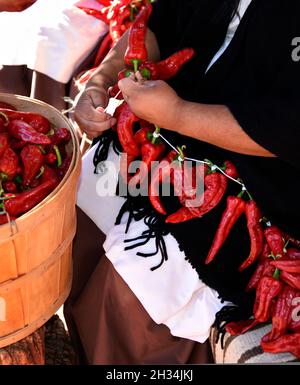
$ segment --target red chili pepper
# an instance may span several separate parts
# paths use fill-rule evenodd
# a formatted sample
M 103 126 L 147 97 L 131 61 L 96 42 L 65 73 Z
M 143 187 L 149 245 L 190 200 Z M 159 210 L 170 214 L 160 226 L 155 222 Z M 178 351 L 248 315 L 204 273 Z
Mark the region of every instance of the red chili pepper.
M 116 98 L 116 97 L 121 100 L 123 97 L 122 93 L 121 93 L 119 88 L 118 83 L 111 87 L 109 89 L 109 93 L 110 97 Z M 127 77 L 133 72 L 127 69 L 124 69 L 118 73 L 118 81 Z
M 228 323 L 225 328 L 228 333 L 234 336 L 243 334 L 250 330 L 259 324 L 259 322 L 255 319 L 249 319 L 249 320 L 233 322 Z
M 300 259 L 288 260 L 281 260 L 281 257 L 280 259 L 275 261 L 271 262 L 271 265 L 276 266 L 274 267 L 278 269 L 289 273 L 296 273 L 300 274 Z
M 141 9 L 131 27 L 128 40 L 128 47 L 125 53 L 125 58 L 124 56 L 125 63 L 129 66 L 134 66 L 134 72 L 136 72 L 140 63 L 146 60 L 148 55 L 147 50 L 145 44 L 145 37 L 147 29 L 147 23 L 149 18 L 152 11 L 152 6 L 150 4 Z
M 45 135 L 41 133 L 39 133 L 35 130 L 27 123 L 21 120 L 14 120 L 9 123 L 8 128 L 9 133 L 15 138 L 19 140 L 22 140 L 26 142 L 34 144 L 47 145 L 51 143 L 50 138 Z
M 129 172 L 129 167 L 132 162 L 136 160 L 136 156 L 133 156 L 123 152 L 121 155 L 120 162 L 120 176 L 124 183 L 128 184 L 132 177 Z
M 40 182 L 43 183 L 49 180 L 56 179 L 58 178 L 57 174 L 54 169 L 53 169 L 47 165 L 43 165 L 44 169 L 44 171 L 40 179 Z
M 157 63 L 152 62 L 150 61 L 146 61 L 142 63 L 139 69 L 143 77 L 154 80 L 168 80 L 175 76 L 184 64 L 190 60 L 194 56 L 195 52 L 192 48 L 187 48 L 177 52 L 166 59 Z
M 54 190 L 58 183 L 56 179 L 46 181 L 37 187 L 21 193 L 14 198 L 8 200 L 4 202 L 4 206 L 6 210 L 10 215 L 14 216 L 18 216 L 28 211 L 34 207 L 50 194 L 50 192 Z
M 224 243 L 228 236 L 232 228 L 239 218 L 245 211 L 245 201 L 238 197 L 232 196 L 227 197 L 227 206 L 224 213 L 223 213 L 221 221 L 215 236 L 210 250 L 206 259 L 205 264 L 211 263 Z
M 280 281 L 272 277 L 263 277 L 260 281 L 257 288 L 254 309 L 254 316 L 256 320 L 262 323 L 268 321 L 270 317 L 271 313 L 271 307 L 274 299 L 278 296 L 282 289 L 283 285 Z
M 149 139 L 152 134 L 153 134 L 154 130 L 153 125 L 145 121 L 141 121 L 141 127 L 134 135 L 134 139 L 137 144 L 141 146 L 146 143 L 149 143 L 150 139 Z
M 1 110 L 2 108 L 16 111 L 16 108 L 12 105 L 8 103 L 1 101 L 0 102 L 0 106 Z
M 0 159 L 0 172 L 6 174 L 8 178 L 9 179 L 13 179 L 16 174 L 17 174 L 18 164 L 18 157 L 17 155 L 11 148 L 7 148 Z
M 57 158 L 56 154 L 52 153 L 47 153 L 49 154 L 44 155 L 44 162 L 48 164 L 52 164 L 56 163 L 57 159 Z
M 118 15 L 111 21 L 109 25 L 110 29 L 110 35 L 112 40 L 114 44 L 121 38 L 124 33 L 126 29 L 124 23 L 126 19 L 130 17 L 131 13 L 129 9 L 130 8 L 124 8 L 123 12 L 118 13 Z
M 20 156 L 21 157 L 24 169 L 23 176 L 23 186 L 27 187 L 28 186 L 29 186 L 34 178 L 39 172 L 42 165 L 44 161 L 44 157 L 41 151 L 38 146 L 29 144 L 22 149 Z
M 187 62 L 193 57 L 195 53 L 194 49 L 190 48 L 187 48 L 175 53 L 168 58 L 158 63 L 157 64 L 157 69 L 160 81 L 161 80 L 167 80 L 175 76 L 183 65 Z
M 300 259 L 300 252 L 299 250 L 294 248 L 291 248 L 287 250 L 287 258 L 290 259 Z M 285 257 L 281 258 L 284 259 L 285 259 Z
M 4 182 L 3 184 L 3 188 L 6 193 L 16 193 L 18 191 L 17 187 L 15 183 L 11 181 L 7 181 L 9 182 Z
M 9 119 L 10 121 L 15 120 L 22 120 L 27 123 L 36 131 L 43 134 L 47 134 L 50 130 L 51 126 L 49 121 L 43 116 L 39 114 L 29 112 L 13 111 L 5 109 L 0 108 L 0 112 L 4 113 Z
M 134 139 L 133 127 L 135 122 L 139 120 L 133 113 L 130 109 L 127 103 L 123 102 L 122 107 L 118 121 L 117 125 L 117 129 L 119 140 L 122 146 L 124 151 L 129 155 L 136 157 L 140 155 L 140 150 L 137 144 Z
M 5 133 L 0 133 L 0 159 L 1 157 L 9 146 L 9 139 L 7 134 Z
M 228 161 L 225 161 L 225 173 L 232 178 L 237 179 L 239 176 L 237 169 L 234 164 L 230 161 L 226 160 Z
M 65 144 L 65 145 L 69 143 L 71 139 L 71 136 L 70 131 L 66 128 L 58 128 L 53 135 L 49 136 L 50 139 L 52 144 L 55 145 Z
M 289 286 L 298 290 L 300 290 L 300 274 L 292 274 L 285 271 L 281 271 L 280 277 L 282 281 L 286 282 Z
M 141 167 L 139 171 L 132 177 L 131 182 L 130 182 L 132 187 L 138 184 L 142 184 L 147 176 L 151 168 L 152 162 L 160 160 L 166 149 L 164 143 L 155 144 L 149 143 L 144 143 L 141 147 L 142 161 L 143 167 Z
M 109 21 L 107 17 L 109 10 L 110 7 L 103 8 L 100 10 L 93 9 L 85 7 L 82 7 L 77 5 L 77 7 L 83 11 L 88 15 L 92 16 L 102 21 L 106 24 L 109 24 Z
M 283 288 L 277 299 L 274 307 L 272 311 L 272 331 L 262 338 L 264 342 L 274 340 L 286 334 L 290 320 L 292 310 L 293 306 L 293 301 L 296 297 L 298 292 L 294 289 L 293 289 L 286 285 Z
M 27 145 L 27 142 L 20 140 L 14 139 L 16 138 L 11 138 L 9 144 L 12 149 L 17 151 L 21 149 Z
M 57 170 L 57 174 L 60 180 L 62 180 L 66 174 L 71 164 L 72 159 L 72 155 L 68 155 L 63 161 L 61 165 Z
M 196 218 L 200 218 L 209 212 L 217 206 L 222 199 L 226 191 L 228 183 L 227 178 L 223 175 L 219 173 L 211 173 L 213 174 L 206 175 L 204 179 L 204 184 L 205 188 L 203 202 L 202 206 L 196 207 L 184 207 L 180 208 L 177 212 L 168 216 L 165 223 L 179 223 L 187 221 Z
M 300 241 L 295 238 L 284 232 L 282 233 L 284 238 L 292 244 L 298 248 L 300 248 Z
M 288 330 L 294 332 L 300 332 L 300 291 L 296 291 L 295 297 L 294 297 L 292 305 L 292 309 L 290 315 L 290 317 L 288 325 Z
M 267 266 L 270 265 L 270 261 L 268 258 L 271 252 L 269 245 L 265 242 L 261 256 L 256 269 L 251 278 L 246 288 L 247 293 L 248 292 L 253 290 L 257 287 L 260 280 L 263 276 L 265 271 L 266 271 Z M 272 267 L 272 272 L 271 277 L 276 269 Z
M 100 46 L 95 58 L 94 64 L 96 68 L 97 68 L 107 55 L 110 50 L 111 49 L 113 44 L 110 34 L 108 33 L 103 39 Z
M 245 212 L 247 220 L 247 225 L 250 237 L 251 243 L 251 249 L 250 254 L 246 260 L 242 264 L 239 268 L 239 272 L 244 270 L 255 262 L 260 255 L 263 249 L 264 241 L 264 233 L 262 227 L 260 223 L 261 216 L 261 212 L 254 201 L 252 199 L 246 203 Z
M 179 155 L 173 149 L 161 162 L 159 166 L 154 170 L 151 180 L 149 190 L 149 198 L 152 205 L 156 211 L 163 215 L 166 215 L 166 211 L 160 200 L 159 195 L 159 189 L 160 183 L 169 178 L 170 182 L 172 182 L 172 169 L 170 165 Z
M 292 354 L 299 359 L 300 359 L 300 333 L 296 333 L 294 334 L 287 334 L 275 340 L 266 342 L 262 340 L 261 345 L 262 348 L 264 352 L 273 353 L 279 353 L 288 352 Z
M 285 254 L 284 247 L 285 245 L 282 233 L 278 227 L 276 226 L 271 226 L 267 228 L 266 228 L 264 232 L 265 237 L 270 247 L 272 252 L 275 257 L 280 257 L 284 255 Z

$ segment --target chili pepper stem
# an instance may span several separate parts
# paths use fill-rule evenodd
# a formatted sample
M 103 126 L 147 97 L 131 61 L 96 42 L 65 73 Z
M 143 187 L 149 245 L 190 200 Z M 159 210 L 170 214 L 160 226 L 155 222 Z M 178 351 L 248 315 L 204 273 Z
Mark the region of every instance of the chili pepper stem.
M 44 173 L 45 169 L 43 165 L 40 169 L 40 171 L 35 178 L 35 179 L 39 179 Z
M 0 197 L 0 201 L 3 201 L 8 200 L 16 197 L 14 196 L 16 195 L 12 195 L 8 197 Z
M 156 125 L 155 126 L 155 131 L 152 136 L 152 140 L 151 143 L 154 144 L 155 144 L 160 133 L 160 127 Z
M 273 276 L 273 278 L 278 280 L 280 276 L 281 272 L 282 271 L 277 268 L 274 273 Z
M 237 197 L 240 198 L 242 198 L 246 190 L 243 189 L 238 195 Z
M 62 163 L 62 159 L 61 154 L 58 147 L 55 144 L 53 147 L 55 151 L 57 158 L 57 166 L 60 167 Z
M 132 60 L 132 61 L 134 69 L 134 73 L 136 73 L 138 71 L 139 67 L 139 60 L 136 59 Z

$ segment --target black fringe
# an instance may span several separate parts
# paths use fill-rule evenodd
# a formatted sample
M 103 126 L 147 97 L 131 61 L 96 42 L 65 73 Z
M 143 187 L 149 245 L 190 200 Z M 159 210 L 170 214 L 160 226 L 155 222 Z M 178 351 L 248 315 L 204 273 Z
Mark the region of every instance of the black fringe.
M 111 129 L 110 129 L 106 131 L 102 134 L 102 135 L 95 139 L 94 140 L 92 145 L 95 146 L 94 145 L 98 144 L 93 160 L 94 168 L 94 173 L 97 174 L 102 171 L 101 170 L 101 163 L 107 160 L 109 149 L 111 142 L 113 145 L 113 150 L 114 150 L 116 154 L 120 154 L 121 150 L 121 148 L 120 144 L 118 140 L 117 133 Z

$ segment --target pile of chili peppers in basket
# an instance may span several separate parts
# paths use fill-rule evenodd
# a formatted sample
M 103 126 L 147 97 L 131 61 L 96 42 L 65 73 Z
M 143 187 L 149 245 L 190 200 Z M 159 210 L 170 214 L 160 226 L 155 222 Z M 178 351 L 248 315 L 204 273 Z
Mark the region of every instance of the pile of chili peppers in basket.
M 206 259 L 205 263 L 209 264 L 213 261 L 240 217 L 245 214 L 250 240 L 250 252 L 245 261 L 240 265 L 239 270 L 243 271 L 256 262 L 257 267 L 247 287 L 247 291 L 256 290 L 256 298 L 253 311 L 254 318 L 249 320 L 229 323 L 225 329 L 232 334 L 241 334 L 261 323 L 272 321 L 272 331 L 262 339 L 261 344 L 264 351 L 273 353 L 290 352 L 300 359 L 300 316 L 296 313 L 300 303 L 300 242 L 281 232 L 279 228 L 264 219 L 260 210 L 244 186 L 239 196 L 227 196 L 227 204 Z M 123 102 L 115 112 L 117 133 L 124 152 L 121 157 L 120 177 L 134 186 L 145 180 L 149 181 L 148 195 L 153 208 L 160 214 L 166 216 L 165 222 L 174 224 L 200 218 L 215 208 L 225 196 L 230 178 L 243 185 L 236 168 L 230 161 L 226 161 L 221 169 L 207 160 L 197 166 L 192 166 L 192 170 L 186 176 L 185 157 L 185 147 L 167 152 L 167 148 L 160 138 L 160 128 L 148 122 L 140 120 L 133 114 L 127 103 Z M 132 25 L 129 36 L 129 44 L 124 58 L 125 68 L 118 75 L 119 80 L 139 70 L 143 77 L 154 80 L 158 79 L 167 80 L 176 75 L 182 65 L 193 57 L 194 50 L 187 48 L 158 63 L 149 61 L 145 44 L 146 27 L 152 8 L 151 3 L 142 8 Z M 172 184 L 181 206 L 176 212 L 168 215 L 159 196 L 160 184 L 166 181 Z M 189 199 L 195 199 L 199 174 L 204 182 L 204 191 L 202 197 L 202 204 L 195 207 L 186 204 Z M 128 172 L 130 163 L 139 158 L 144 164 L 134 176 Z M 116 85 L 110 89 L 110 95 L 116 97 L 121 93 Z M 152 161 L 159 161 L 159 167 L 151 169 Z M 197 173 L 198 167 L 202 170 Z M 245 195 L 250 198 L 245 200 Z
M 71 136 L 68 128 L 55 128 L 51 124 L 44 116 L 36 113 L 17 111 L 14 106 L 0 101 L 0 226 L 10 221 L 29 211 L 50 194 L 64 177 L 71 163 L 72 156 L 67 153 L 66 146 L 71 141 Z
M 94 67 L 84 73 L 79 80 L 79 84 L 84 84 L 91 77 L 95 70 L 103 60 L 109 51 L 118 41 L 122 36 L 132 25 L 136 17 L 143 6 L 150 4 L 154 0 L 97 0 L 103 7 L 101 10 L 90 8 L 82 2 L 82 4 L 78 3 L 77 6 L 88 14 L 102 21 L 109 26 L 109 32 L 102 41 L 94 61 Z

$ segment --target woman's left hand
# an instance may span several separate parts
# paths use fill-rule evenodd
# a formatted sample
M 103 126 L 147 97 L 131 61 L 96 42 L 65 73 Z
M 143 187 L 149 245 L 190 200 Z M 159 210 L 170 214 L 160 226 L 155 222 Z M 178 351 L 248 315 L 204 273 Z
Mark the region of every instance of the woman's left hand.
M 136 74 L 137 82 L 133 76 L 120 80 L 118 84 L 121 91 L 122 91 L 124 99 L 129 105 L 134 114 L 141 119 L 146 120 L 161 127 L 176 131 L 180 118 L 180 112 L 183 101 L 176 93 L 166 82 L 158 80 L 156 81 L 146 81 L 142 79 L 139 73 Z

